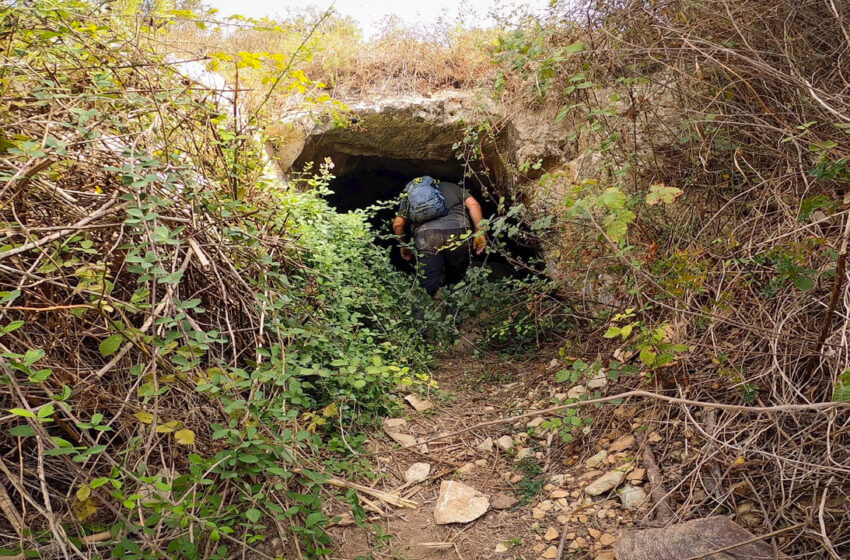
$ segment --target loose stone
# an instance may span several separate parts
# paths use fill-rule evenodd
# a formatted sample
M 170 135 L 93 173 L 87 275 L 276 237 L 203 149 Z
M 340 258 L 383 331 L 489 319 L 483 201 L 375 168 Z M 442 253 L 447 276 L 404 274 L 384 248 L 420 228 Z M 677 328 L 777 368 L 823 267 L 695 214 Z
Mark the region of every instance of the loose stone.
M 623 451 L 630 448 L 635 444 L 635 438 L 632 434 L 628 434 L 617 439 L 608 449 L 609 453 L 614 453 L 618 452 Z
M 483 453 L 488 453 L 492 451 L 494 443 L 492 438 L 488 437 L 483 441 L 476 446 L 476 450 Z
M 585 493 L 590 496 L 597 496 L 603 493 L 611 490 L 617 487 L 623 480 L 625 476 L 624 472 L 617 470 L 613 470 L 601 476 L 585 488 Z
M 405 482 L 410 483 L 417 483 L 426 480 L 430 474 L 431 466 L 429 463 L 422 462 L 418 462 L 411 465 L 407 470 L 404 475 Z
M 510 451 L 513 447 L 513 441 L 511 436 L 506 435 L 499 438 L 495 441 L 496 446 L 497 446 L 504 451 Z
M 434 510 L 434 517 L 437 524 L 462 523 L 468 523 L 480 517 L 486 513 L 490 506 L 489 498 L 468 485 L 455 481 L 443 481 L 440 488 L 440 492 Z
M 596 468 L 603 463 L 608 456 L 608 452 L 606 450 L 602 450 L 597 453 L 589 458 L 585 462 L 586 466 L 591 469 L 595 469 Z
M 429 401 L 421 398 L 414 394 L 410 394 L 405 397 L 405 401 L 411 406 L 418 412 L 423 412 L 433 408 L 433 404 Z

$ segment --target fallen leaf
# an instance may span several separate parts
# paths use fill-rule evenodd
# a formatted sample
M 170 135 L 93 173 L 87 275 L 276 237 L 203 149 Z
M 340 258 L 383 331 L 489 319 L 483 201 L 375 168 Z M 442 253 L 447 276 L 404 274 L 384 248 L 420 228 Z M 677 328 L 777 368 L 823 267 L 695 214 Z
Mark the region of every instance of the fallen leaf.
M 141 422 L 145 424 L 152 424 L 154 417 L 151 413 L 141 411 L 134 414 L 135 417 Z
M 156 433 L 170 433 L 174 432 L 178 430 L 182 427 L 182 423 L 178 420 L 173 420 L 157 425 L 156 429 Z
M 193 445 L 195 441 L 195 433 L 191 430 L 187 429 L 183 429 L 178 431 L 174 433 L 175 440 L 178 444 L 185 445 Z

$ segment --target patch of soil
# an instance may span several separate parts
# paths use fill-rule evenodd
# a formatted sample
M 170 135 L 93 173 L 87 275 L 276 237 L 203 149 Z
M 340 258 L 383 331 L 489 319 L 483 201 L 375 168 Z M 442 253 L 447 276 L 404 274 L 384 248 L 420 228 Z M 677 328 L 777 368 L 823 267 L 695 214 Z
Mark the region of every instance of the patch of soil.
M 560 545 L 564 548 L 561 558 L 614 558 L 610 546 L 622 527 L 632 526 L 636 511 L 622 509 L 615 490 L 596 497 L 585 496 L 584 486 L 610 469 L 636 470 L 635 448 L 614 452 L 599 466 L 590 470 L 583 461 L 612 439 L 598 439 L 595 446 L 567 445 L 557 436 L 543 427 L 528 427 L 528 419 L 478 428 L 482 421 L 508 417 L 552 405 L 556 393 L 568 390 L 554 382 L 554 371 L 547 360 L 503 361 L 492 355 L 482 358 L 475 357 L 468 343 L 441 359 L 439 369 L 432 375 L 441 388 L 426 396 L 435 407 L 421 414 L 407 407 L 406 424 L 400 429 L 426 443 L 427 447 L 401 448 L 381 432 L 372 436 L 370 446 L 379 474 L 375 488 L 417 501 L 416 509 L 396 508 L 372 498 L 367 510 L 372 528 L 362 528 L 352 524 L 327 529 L 338 545 L 330 559 L 393 558 L 413 560 L 554 559 Z M 518 498 L 518 504 L 508 510 L 490 509 L 485 515 L 468 524 L 437 525 L 432 514 L 442 480 L 458 480 L 491 497 L 501 493 Z M 415 462 L 430 462 L 432 472 L 426 481 L 412 485 L 404 484 L 404 471 Z M 514 443 L 508 452 L 496 446 L 489 452 L 475 448 L 488 437 L 495 440 L 508 434 Z M 472 431 L 433 441 L 429 439 L 473 427 Z M 632 484 L 639 485 L 643 482 L 631 474 Z

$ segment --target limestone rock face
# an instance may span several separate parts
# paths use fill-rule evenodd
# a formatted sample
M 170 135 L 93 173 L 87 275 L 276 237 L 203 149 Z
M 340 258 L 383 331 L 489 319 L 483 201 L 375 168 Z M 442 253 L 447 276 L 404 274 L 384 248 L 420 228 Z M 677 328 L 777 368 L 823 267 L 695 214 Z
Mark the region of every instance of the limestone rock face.
M 434 510 L 434 517 L 437 524 L 468 523 L 480 517 L 486 513 L 490 506 L 489 498 L 468 485 L 455 481 L 443 481 L 440 488 L 440 492 Z
M 475 108 L 488 101 L 470 91 L 445 90 L 429 95 L 403 95 L 386 98 L 374 98 L 348 104 L 350 126 L 343 128 L 327 119 L 316 120 L 314 115 L 303 112 L 287 114 L 280 123 L 267 129 L 270 138 L 269 151 L 285 173 L 291 168 L 298 170 L 305 162 L 321 160 L 332 155 L 337 171 L 345 168 L 345 156 L 376 156 L 400 159 L 421 159 L 442 160 L 453 153 L 452 145 L 462 138 L 462 122 L 471 120 Z

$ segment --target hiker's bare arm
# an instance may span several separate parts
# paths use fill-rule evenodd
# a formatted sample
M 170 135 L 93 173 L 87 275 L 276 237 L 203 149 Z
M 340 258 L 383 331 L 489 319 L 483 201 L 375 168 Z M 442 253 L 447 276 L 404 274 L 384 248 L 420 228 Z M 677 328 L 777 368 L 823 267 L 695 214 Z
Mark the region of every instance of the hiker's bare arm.
M 475 231 L 477 234 L 473 241 L 474 250 L 476 254 L 480 254 L 483 252 L 486 245 L 486 238 L 484 234 L 481 230 L 480 223 L 483 218 L 482 210 L 480 205 L 474 197 L 468 196 L 464 202 L 473 224 Z
M 392 226 L 395 234 L 401 237 L 403 241 L 405 232 L 407 221 L 404 217 L 400 216 L 396 216 L 393 221 Z
M 407 220 L 403 217 L 397 215 L 394 219 L 392 224 L 394 232 L 402 243 L 406 243 L 405 229 L 406 231 Z M 401 249 L 401 256 L 406 260 L 410 260 L 412 257 L 412 253 L 409 248 L 402 246 Z
M 480 230 L 480 223 L 483 217 L 482 209 L 480 205 L 474 197 L 468 196 L 464 203 L 468 211 L 474 227 L 476 232 Z

